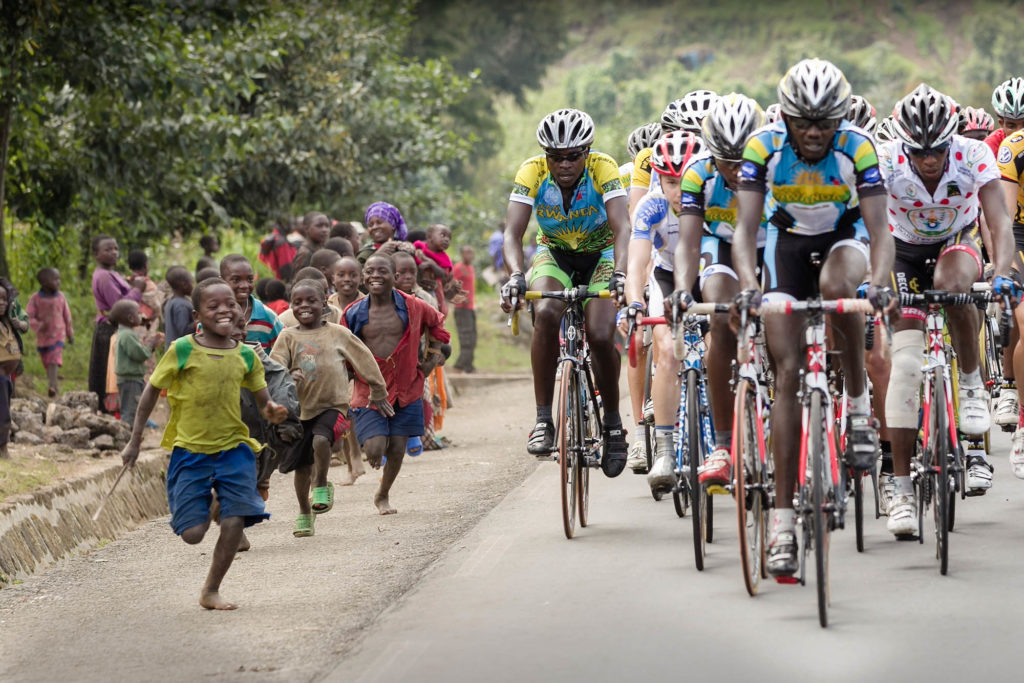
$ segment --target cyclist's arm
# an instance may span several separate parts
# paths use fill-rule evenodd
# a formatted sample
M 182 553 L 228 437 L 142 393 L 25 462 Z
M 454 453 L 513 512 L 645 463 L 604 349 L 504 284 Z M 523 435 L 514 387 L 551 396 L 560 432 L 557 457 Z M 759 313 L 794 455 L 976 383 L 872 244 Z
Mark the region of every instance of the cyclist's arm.
M 691 291 L 698 274 L 701 242 L 703 234 L 703 220 L 698 214 L 684 214 L 679 217 L 679 234 L 674 256 L 674 286 L 675 290 Z
M 1011 217 L 1016 216 L 1018 209 L 1018 204 L 1019 186 L 1018 182 L 1009 180 L 1004 177 L 1001 181 L 1003 184 L 1004 199 L 1007 210 Z
M 885 193 L 860 196 L 860 203 L 861 213 L 870 238 L 871 284 L 881 287 L 889 285 L 895 252 L 894 241 L 886 218 L 887 202 Z
M 628 248 L 628 260 L 626 272 L 627 276 L 625 290 L 627 304 L 636 302 L 644 303 L 643 291 L 651 253 L 651 242 L 642 238 L 634 238 L 629 241 Z
M 732 249 L 733 264 L 738 276 L 740 290 L 760 289 L 756 274 L 757 235 L 763 212 L 766 192 L 752 189 L 740 189 L 737 193 L 738 206 L 736 228 L 733 236 Z
M 531 205 L 514 201 L 510 201 L 507 209 L 505 235 L 503 247 L 503 253 L 507 275 L 518 271 L 525 272 L 524 263 L 523 239 L 526 232 L 533 209 Z
M 614 236 L 614 267 L 616 271 L 626 272 L 627 257 L 631 233 L 628 214 L 626 197 L 620 196 L 608 200 L 605 205 L 608 221 Z
M 994 249 L 989 248 L 989 255 L 994 266 L 994 276 L 1008 277 L 1015 247 L 1012 232 L 1012 225 L 1010 215 L 1007 211 L 1007 207 L 1002 195 L 1001 180 L 992 180 L 981 187 L 979 191 L 979 198 L 984 216 L 990 233 L 990 244 Z

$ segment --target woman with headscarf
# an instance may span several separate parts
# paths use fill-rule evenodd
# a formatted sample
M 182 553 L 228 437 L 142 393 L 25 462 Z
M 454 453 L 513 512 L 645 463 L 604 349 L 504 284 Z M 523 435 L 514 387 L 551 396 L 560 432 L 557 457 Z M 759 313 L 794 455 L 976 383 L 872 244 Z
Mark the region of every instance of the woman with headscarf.
M 364 218 L 364 224 L 372 241 L 361 248 L 355 256 L 361 265 L 365 263 L 366 259 L 379 250 L 383 254 L 392 254 L 399 249 L 413 254 L 414 249 L 413 245 L 406 241 L 408 230 L 403 217 L 398 208 L 389 203 L 381 201 L 372 204 L 367 208 Z

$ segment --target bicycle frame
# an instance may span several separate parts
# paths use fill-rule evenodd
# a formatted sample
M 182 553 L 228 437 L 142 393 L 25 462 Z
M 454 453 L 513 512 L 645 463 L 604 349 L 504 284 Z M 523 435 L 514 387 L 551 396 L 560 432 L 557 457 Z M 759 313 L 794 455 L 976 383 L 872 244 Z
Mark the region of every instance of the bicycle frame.
M 953 385 L 951 378 L 950 365 L 946 357 L 944 333 L 944 317 L 939 304 L 930 304 L 926 317 L 926 354 L 923 367 L 924 377 L 924 386 L 922 408 L 922 442 L 929 445 L 932 434 L 932 410 L 945 409 L 951 448 L 955 449 L 959 441 L 956 425 L 956 415 L 954 410 Z M 933 389 L 936 372 L 941 372 L 945 380 L 944 384 L 945 406 L 937 407 L 932 404 Z

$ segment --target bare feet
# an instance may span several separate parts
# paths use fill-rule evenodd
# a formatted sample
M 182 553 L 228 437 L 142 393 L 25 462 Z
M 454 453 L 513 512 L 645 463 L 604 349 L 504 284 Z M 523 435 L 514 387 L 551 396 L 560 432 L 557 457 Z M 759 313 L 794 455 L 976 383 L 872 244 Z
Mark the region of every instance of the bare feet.
M 381 515 L 386 515 L 397 514 L 398 511 L 390 505 L 388 496 L 377 493 L 374 498 L 374 503 Z
M 343 470 L 339 484 L 341 486 L 352 486 L 358 477 L 365 473 L 365 471 L 361 472 L 355 473 L 350 472 L 347 468 Z
M 238 608 L 238 605 L 226 601 L 221 597 L 217 591 L 211 591 L 204 589 L 201 594 L 199 604 L 203 607 L 210 610 L 234 610 Z
M 244 552 L 250 550 L 251 544 L 247 536 L 243 532 L 241 536 L 237 550 L 239 552 Z

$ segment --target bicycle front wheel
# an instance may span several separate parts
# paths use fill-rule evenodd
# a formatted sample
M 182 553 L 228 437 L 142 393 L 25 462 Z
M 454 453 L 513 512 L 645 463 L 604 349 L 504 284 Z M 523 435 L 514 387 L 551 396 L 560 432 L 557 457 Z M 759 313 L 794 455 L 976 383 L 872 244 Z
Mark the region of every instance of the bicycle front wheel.
M 949 426 L 947 422 L 945 386 L 945 377 L 940 373 L 936 373 L 933 389 L 932 405 L 935 417 L 934 430 L 932 434 L 933 478 L 935 484 L 933 502 L 933 512 L 936 531 L 936 556 L 940 564 L 940 574 L 945 575 L 948 570 L 948 539 L 950 523 L 951 488 L 950 484 L 949 459 L 951 455 L 949 433 Z
M 734 408 L 733 489 L 735 493 L 741 562 L 745 587 L 751 597 L 758 593 L 762 571 L 763 543 L 767 512 L 764 503 L 764 480 L 763 455 L 760 451 L 760 441 L 758 435 L 758 422 L 760 418 L 757 412 L 756 390 L 749 381 L 741 381 L 736 392 Z
M 566 538 L 570 539 L 574 537 L 577 504 L 579 447 L 582 437 L 579 424 L 581 409 L 577 375 L 572 360 L 562 360 L 559 393 L 559 410 L 557 422 L 558 444 L 558 456 L 560 468 L 561 490 L 561 503 L 563 527 Z
M 602 436 L 602 423 L 596 394 L 589 370 L 586 375 L 587 385 L 583 389 L 583 397 L 585 412 L 583 416 L 586 427 L 583 439 L 585 443 L 585 453 L 590 454 L 599 453 L 603 443 Z M 590 468 L 588 461 L 581 456 L 578 460 L 578 505 L 579 523 L 581 527 L 587 527 L 589 514 L 589 490 Z
M 701 571 L 704 569 L 705 547 L 707 536 L 707 498 L 699 481 L 698 469 L 702 462 L 702 457 L 700 436 L 701 430 L 701 418 L 696 371 L 687 371 L 685 380 L 686 384 L 687 456 L 686 461 L 689 467 L 688 478 L 688 487 L 692 505 L 691 516 L 693 531 L 693 542 L 696 568 Z
M 827 433 L 824 428 L 824 398 L 815 391 L 811 396 L 810 415 L 810 441 L 808 453 L 809 466 L 811 470 L 811 493 L 813 537 L 819 622 L 822 627 L 826 627 L 828 623 L 828 606 L 830 601 L 829 580 L 829 555 L 830 529 L 829 520 L 831 513 L 827 508 L 826 486 L 831 484 L 830 470 L 828 456 L 829 451 L 825 441 Z

